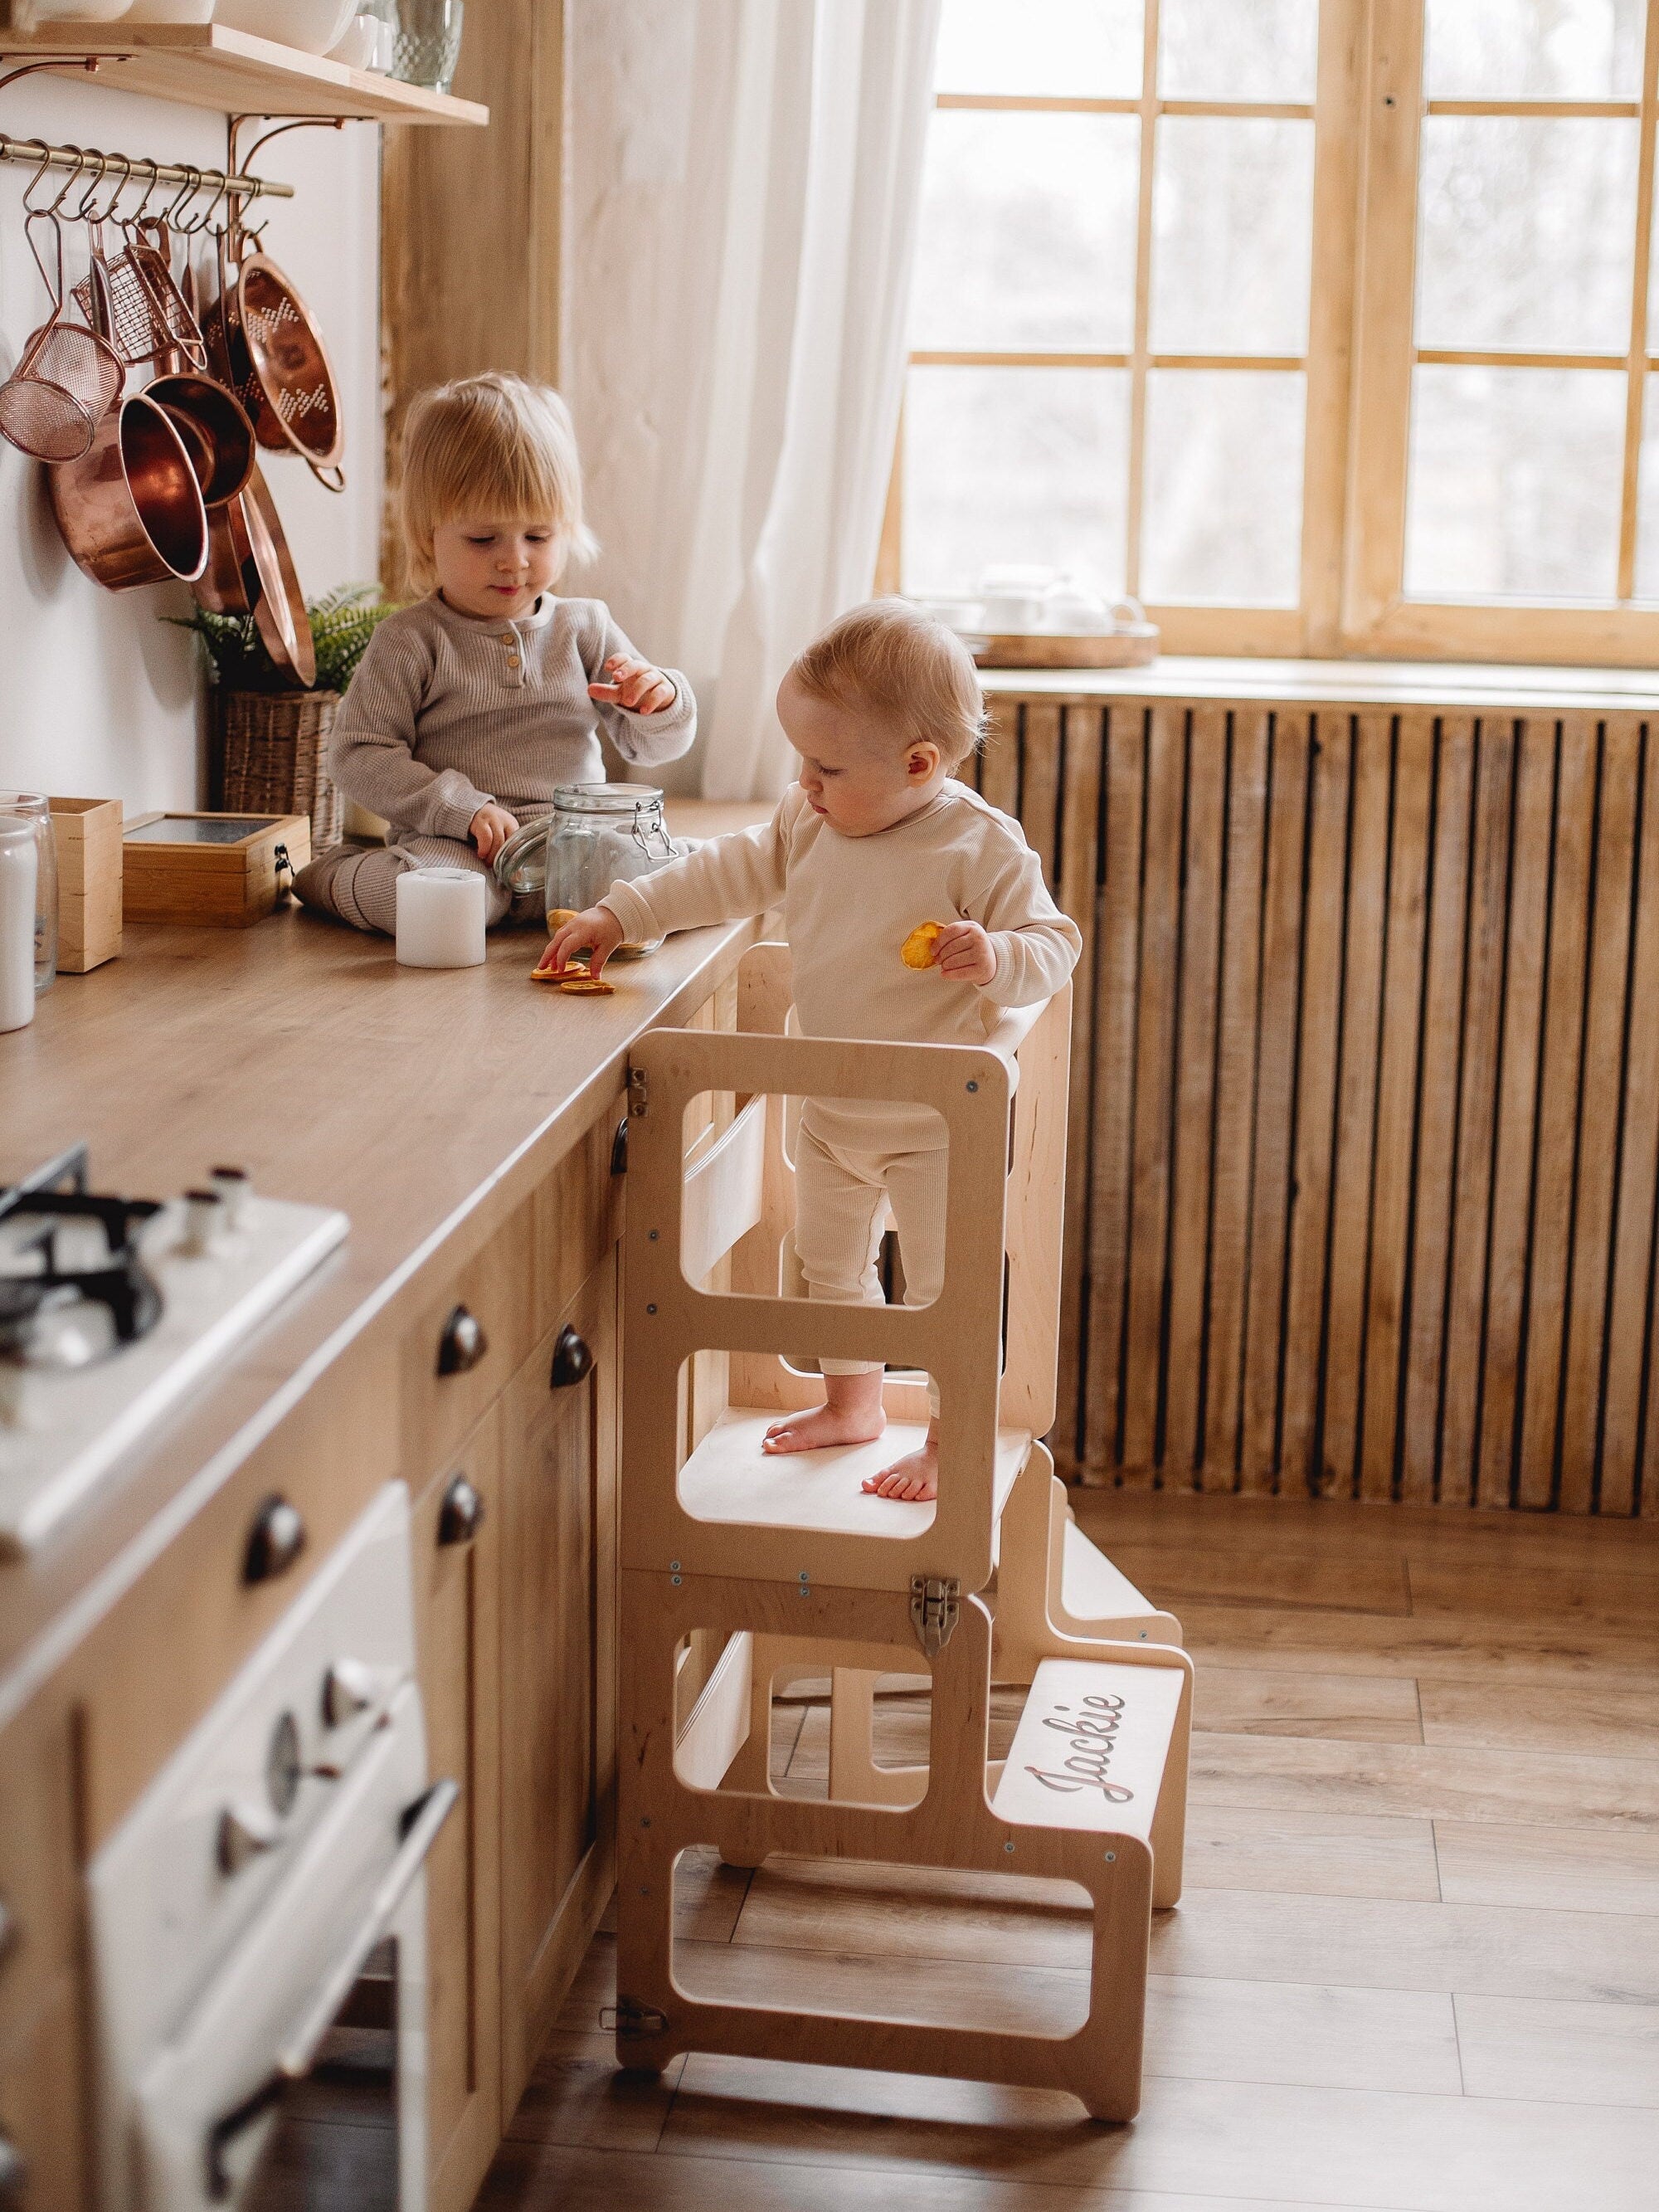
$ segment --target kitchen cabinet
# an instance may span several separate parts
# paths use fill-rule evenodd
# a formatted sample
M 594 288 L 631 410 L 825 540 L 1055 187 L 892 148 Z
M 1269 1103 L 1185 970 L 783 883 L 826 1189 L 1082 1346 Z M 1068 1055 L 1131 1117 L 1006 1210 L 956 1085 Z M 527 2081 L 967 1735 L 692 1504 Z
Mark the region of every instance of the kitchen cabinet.
M 607 1902 L 614 1877 L 618 1296 L 627 1052 L 654 1023 L 732 1025 L 732 971 L 753 927 L 672 941 L 609 1000 L 552 1003 L 526 985 L 522 944 L 494 944 L 485 969 L 434 979 L 393 969 L 384 947 L 282 915 L 226 945 L 146 924 L 119 968 L 77 979 L 84 1002 L 54 993 L 23 1041 L 29 1068 L 0 1059 L 1 1173 L 46 1155 L 64 1127 L 87 1130 L 100 1180 L 139 1190 L 179 1189 L 236 1139 L 258 1188 L 349 1212 L 353 1235 L 336 1261 L 162 1431 L 49 1552 L 0 1565 L 0 2137 L 32 2171 L 27 2212 L 91 2212 L 89 2039 L 95 2020 L 82 1895 L 84 1869 L 329 1560 L 380 1487 L 401 1477 L 413 1502 L 416 1630 L 431 1774 L 458 1782 L 461 1795 L 428 1859 L 428 2130 L 432 2212 L 467 2212 Z M 266 1030 L 326 1036 L 273 1109 L 264 1060 L 224 1054 L 226 993 Z M 279 1573 L 249 1580 L 250 1540 L 276 1498 L 294 1509 L 305 1541 Z M 392 1146 L 363 1123 L 362 1100 L 418 1099 Z M 447 1027 L 409 1014 L 414 993 L 447 994 Z M 449 1328 L 458 1306 L 476 1320 L 483 1341 Z
M 85 2164 L 88 2139 L 82 2102 L 88 2086 L 84 2066 L 76 1982 L 72 1975 L 61 1975 L 33 2020 L 0 2051 L 0 2207 L 6 2212 L 85 2212 L 90 2203 Z
M 501 2045 L 504 2113 L 510 2114 L 610 1894 L 614 1865 L 617 1431 L 617 1259 L 613 1250 L 595 1268 L 508 1387 L 502 1401 L 501 1629 Z
M 501 2126 L 498 1963 L 500 1935 L 499 1774 L 499 1588 L 502 1517 L 500 1484 L 500 1408 L 494 1407 L 418 1498 L 414 1515 L 416 1625 L 430 1772 L 459 1782 L 462 1795 L 428 1860 L 429 2168 L 433 2212 L 465 2212 L 490 2161 Z

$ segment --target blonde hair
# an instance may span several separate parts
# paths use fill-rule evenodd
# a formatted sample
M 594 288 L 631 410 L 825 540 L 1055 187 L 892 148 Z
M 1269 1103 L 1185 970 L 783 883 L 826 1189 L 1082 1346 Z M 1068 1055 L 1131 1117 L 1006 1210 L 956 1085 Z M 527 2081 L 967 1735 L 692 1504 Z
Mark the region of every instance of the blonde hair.
M 592 553 L 597 545 L 584 520 L 580 465 L 569 410 L 556 391 L 510 374 L 492 373 L 461 379 L 421 393 L 410 408 L 404 434 L 400 502 L 410 582 L 420 592 L 435 586 L 432 542 L 436 527 L 465 516 L 509 520 L 549 520 L 558 532 L 563 557 Z
M 938 746 L 945 767 L 953 769 L 976 750 L 984 733 L 984 696 L 971 656 L 957 635 L 908 600 L 889 598 L 867 602 L 842 615 L 798 656 L 790 672 L 810 694 L 835 705 L 864 711 L 891 725 L 905 744 L 927 739 Z

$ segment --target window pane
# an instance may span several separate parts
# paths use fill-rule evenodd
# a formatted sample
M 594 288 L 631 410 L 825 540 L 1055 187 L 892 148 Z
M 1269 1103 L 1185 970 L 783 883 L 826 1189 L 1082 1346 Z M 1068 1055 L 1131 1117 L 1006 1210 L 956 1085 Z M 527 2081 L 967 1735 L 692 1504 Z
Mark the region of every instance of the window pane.
M 1151 337 L 1153 351 L 1302 354 L 1307 339 L 1314 143 L 1312 123 L 1296 120 L 1165 117 L 1157 125 Z
M 1643 0 L 1428 0 L 1425 90 L 1431 98 L 1636 98 L 1640 90 Z
M 1142 89 L 1143 0 L 1024 0 L 1016 7 L 1007 0 L 944 0 L 936 63 L 936 88 L 940 91 L 1136 98 Z
M 1417 343 L 1425 348 L 1625 351 L 1629 340 L 1638 125 L 1635 121 L 1430 116 L 1423 125 Z
M 1213 601 L 1237 605 L 1292 605 L 1298 603 L 1305 380 L 1300 372 L 1154 370 L 1149 375 L 1142 578 L 1143 597 L 1157 601 Z
M 937 111 L 929 131 L 923 208 L 913 296 L 911 345 L 920 349 L 1126 349 L 1132 340 L 1139 122 L 1132 116 Z
M 1039 562 L 1072 571 L 1091 588 L 1115 593 L 1122 590 L 1129 384 L 1127 370 L 915 368 L 908 374 L 903 432 L 903 590 L 925 596 L 975 592 L 988 564 Z
M 1659 375 L 1650 374 L 1647 377 L 1638 485 L 1638 521 L 1634 584 L 1635 598 L 1648 601 L 1659 601 Z
M 1159 91 L 1167 98 L 1227 100 L 1311 101 L 1315 95 L 1318 0 L 1163 0 L 1159 20 Z
M 1615 594 L 1626 381 L 1622 373 L 1429 366 L 1414 370 L 1404 585 L 1408 593 L 1429 596 L 1607 599 Z

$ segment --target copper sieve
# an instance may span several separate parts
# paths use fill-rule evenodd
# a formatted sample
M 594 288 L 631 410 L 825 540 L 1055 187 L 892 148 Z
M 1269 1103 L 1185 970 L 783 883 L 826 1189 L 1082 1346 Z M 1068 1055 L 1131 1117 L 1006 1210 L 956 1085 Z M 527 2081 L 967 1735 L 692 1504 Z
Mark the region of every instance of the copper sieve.
M 343 491 L 346 479 L 338 465 L 343 447 L 343 426 L 336 381 L 320 334 L 306 305 L 283 271 L 262 252 L 244 254 L 245 238 L 239 229 L 227 228 L 218 234 L 220 295 L 208 324 L 218 373 L 230 384 L 252 419 L 258 442 L 269 450 L 298 453 L 328 489 Z
M 53 463 L 76 460 L 90 450 L 99 424 L 120 393 L 123 366 L 110 348 L 92 331 L 68 318 L 64 311 L 62 226 L 54 211 L 34 210 L 25 217 L 29 245 L 53 303 L 50 319 L 30 337 L 13 374 L 0 386 L 0 434 L 30 457 Z M 55 240 L 55 279 L 38 246 L 33 227 L 37 222 L 51 223 Z

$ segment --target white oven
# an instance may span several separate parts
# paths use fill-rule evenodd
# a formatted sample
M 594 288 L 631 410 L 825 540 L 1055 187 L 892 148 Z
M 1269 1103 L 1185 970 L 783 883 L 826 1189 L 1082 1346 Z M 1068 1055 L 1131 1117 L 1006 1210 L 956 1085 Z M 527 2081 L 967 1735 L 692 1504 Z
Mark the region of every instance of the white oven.
M 88 1874 L 97 2025 L 101 2212 L 302 2212 L 348 2202 L 359 2212 L 425 2212 L 425 1856 L 458 1793 L 454 1783 L 429 1778 L 415 1655 L 408 1492 L 395 1483 L 382 1491 L 98 1855 Z

